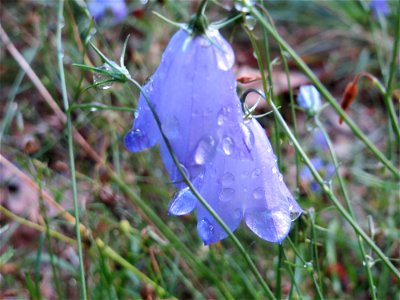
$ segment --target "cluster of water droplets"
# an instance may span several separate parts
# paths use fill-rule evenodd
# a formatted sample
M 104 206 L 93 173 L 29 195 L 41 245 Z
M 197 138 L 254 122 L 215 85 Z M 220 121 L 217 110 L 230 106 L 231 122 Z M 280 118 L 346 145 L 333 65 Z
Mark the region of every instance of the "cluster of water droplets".
M 113 83 L 112 81 L 112 77 L 108 75 L 104 74 L 100 72 L 94 72 L 93 75 L 93 83 L 97 85 L 95 86 L 99 89 L 106 90 L 112 87 Z M 107 72 L 109 72 L 111 71 L 111 67 L 107 64 L 105 62 L 102 66 L 98 67 L 98 69 L 103 70 Z

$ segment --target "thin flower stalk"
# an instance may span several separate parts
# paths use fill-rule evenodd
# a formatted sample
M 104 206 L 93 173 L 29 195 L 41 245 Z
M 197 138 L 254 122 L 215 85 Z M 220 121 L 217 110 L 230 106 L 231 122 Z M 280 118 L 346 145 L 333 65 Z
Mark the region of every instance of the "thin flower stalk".
M 58 65 L 64 110 L 65 110 L 66 116 L 67 133 L 68 143 L 69 165 L 70 170 L 74 209 L 75 225 L 75 231 L 77 242 L 77 246 L 79 261 L 79 275 L 81 300 L 86 300 L 87 298 L 85 275 L 81 237 L 80 226 L 80 208 L 77 195 L 77 188 L 75 172 L 75 167 L 73 143 L 71 114 L 69 108 L 68 96 L 66 86 L 63 62 L 62 30 L 63 26 L 63 18 L 64 0 L 60 0 L 58 4 L 57 39 L 57 53 Z
M 315 122 L 317 126 L 321 131 L 328 145 L 329 150 L 331 158 L 336 170 L 336 175 L 338 179 L 339 186 L 346 204 L 348 210 L 352 218 L 355 219 L 355 216 L 350 201 L 345 183 L 340 173 L 339 169 L 340 167 L 330 138 L 324 127 L 319 119 L 318 114 L 315 118 Z M 357 240 L 360 251 L 362 257 L 364 268 L 366 272 L 368 280 L 370 292 L 372 299 L 377 299 L 376 290 L 373 278 L 368 259 L 367 258 L 365 249 L 363 243 L 362 237 L 356 232 Z
M 335 110 L 343 120 L 350 128 L 353 132 L 371 151 L 378 159 L 384 165 L 391 171 L 396 178 L 400 178 L 400 172 L 385 156 L 365 135 L 355 123 L 346 114 L 328 90 L 323 85 L 312 71 L 289 45 L 276 31 L 271 24 L 269 24 L 258 10 L 252 6 L 248 6 L 251 13 L 272 36 L 277 42 L 292 58 L 299 67 L 310 80 L 312 84 L 316 87 L 321 94 Z

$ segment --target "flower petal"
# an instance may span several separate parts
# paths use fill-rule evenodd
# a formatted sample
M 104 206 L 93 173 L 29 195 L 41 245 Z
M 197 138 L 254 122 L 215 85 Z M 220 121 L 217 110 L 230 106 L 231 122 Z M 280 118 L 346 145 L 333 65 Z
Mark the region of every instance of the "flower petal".
M 291 224 L 291 220 L 287 211 L 277 210 L 269 210 L 262 207 L 257 208 L 253 208 L 249 210 L 246 210 L 244 217 L 247 226 L 258 236 L 267 241 L 272 242 L 281 243 L 282 241 L 287 235 L 290 229 Z

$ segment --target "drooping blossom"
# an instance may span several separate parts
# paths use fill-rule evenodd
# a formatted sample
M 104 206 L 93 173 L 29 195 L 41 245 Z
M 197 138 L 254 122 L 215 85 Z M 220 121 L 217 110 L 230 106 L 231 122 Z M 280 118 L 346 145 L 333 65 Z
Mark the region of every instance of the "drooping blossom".
M 390 8 L 388 3 L 387 0 L 371 0 L 370 3 L 370 8 L 372 11 L 375 17 L 378 17 L 379 15 L 384 16 L 386 16 L 390 14 Z
M 236 149 L 229 154 L 235 157 L 250 157 L 247 145 L 243 143 L 241 135 L 235 136 L 231 133 L 247 130 L 240 126 L 242 118 L 241 106 L 236 91 L 235 79 L 231 70 L 234 62 L 234 56 L 231 47 L 215 29 L 209 33 L 211 41 L 202 36 L 191 37 L 183 28 L 173 36 L 164 53 L 159 67 L 144 87 L 158 114 L 164 131 L 168 138 L 179 161 L 192 180 L 204 171 L 204 165 L 212 160 L 218 148 L 223 148 L 229 153 L 228 144 L 231 139 L 223 139 L 230 136 Z M 143 95 L 140 95 L 133 128 L 126 137 L 125 144 L 129 150 L 136 152 L 160 143 L 160 151 L 167 170 L 172 180 L 178 187 L 182 187 L 182 179 L 160 135 L 159 129 Z M 224 126 L 218 127 L 218 123 L 229 117 L 232 121 Z
M 144 87 L 144 89 L 160 119 L 162 128 L 168 139 L 178 160 L 195 187 L 222 219 L 231 231 L 235 230 L 243 218 L 250 229 L 263 239 L 273 242 L 281 242 L 288 233 L 293 215 L 298 216 L 302 211 L 287 188 L 278 169 L 271 146 L 261 126 L 253 119 L 245 121 L 236 91 L 236 83 L 232 71 L 234 55 L 231 47 L 216 30 L 208 29 L 207 36 L 199 35 L 192 36 L 185 30 L 178 31 L 172 38 L 164 53 L 159 67 Z M 169 214 L 180 215 L 186 214 L 196 209 L 199 236 L 205 244 L 211 244 L 225 238 L 227 234 L 211 215 L 195 197 L 183 181 L 166 147 L 152 113 L 142 93 L 136 111 L 132 130 L 126 135 L 125 142 L 127 149 L 136 152 L 160 143 L 160 151 L 166 169 L 175 185 L 179 190 L 169 207 Z
M 312 85 L 304 85 L 306 86 L 301 86 L 299 90 L 299 94 L 297 98 L 298 105 L 303 108 L 312 113 L 314 113 L 320 108 L 321 104 L 321 98 L 320 94 L 316 88 Z
M 128 13 L 128 9 L 125 0 L 88 0 L 88 8 L 92 16 L 98 21 L 103 18 L 108 11 L 112 12 L 114 22 L 117 23 L 121 22 L 127 17 Z

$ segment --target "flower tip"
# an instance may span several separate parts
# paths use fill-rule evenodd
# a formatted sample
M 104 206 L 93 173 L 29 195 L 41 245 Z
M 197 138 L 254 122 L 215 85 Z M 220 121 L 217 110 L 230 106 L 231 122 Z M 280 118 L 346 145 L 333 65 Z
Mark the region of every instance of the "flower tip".
M 168 209 L 168 213 L 173 215 L 177 215 L 178 216 L 188 214 L 192 212 L 196 206 L 197 202 L 197 198 L 196 198 L 188 187 L 186 187 L 177 192 L 175 196 L 171 202 Z
M 133 129 L 127 133 L 124 140 L 125 146 L 129 151 L 134 152 L 138 152 L 150 147 L 151 147 L 148 137 L 140 130 L 138 129 Z
M 291 224 L 291 220 L 288 212 L 277 210 L 259 209 L 255 208 L 245 213 L 245 222 L 248 227 L 258 236 L 263 239 L 270 242 L 277 243 L 281 243 L 285 239 L 288 234 L 290 230 Z

